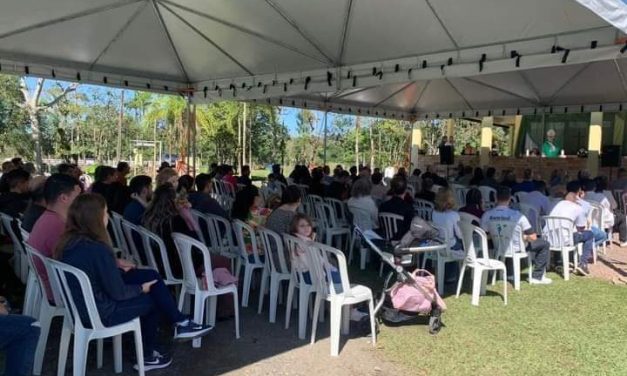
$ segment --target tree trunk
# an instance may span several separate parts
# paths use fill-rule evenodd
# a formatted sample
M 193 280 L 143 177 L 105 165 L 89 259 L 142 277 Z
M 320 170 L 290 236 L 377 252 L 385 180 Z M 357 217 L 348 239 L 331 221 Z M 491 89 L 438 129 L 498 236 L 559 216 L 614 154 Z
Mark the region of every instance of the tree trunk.
M 358 169 L 359 167 L 359 146 L 360 126 L 360 117 L 356 117 L 355 130 L 355 165 Z
M 244 106 L 243 111 L 243 123 L 242 130 L 243 128 L 242 139 L 242 146 L 243 144 L 242 151 L 242 163 L 245 164 L 246 162 L 246 145 L 247 147 L 246 134 L 247 114 L 247 102 L 242 105 Z
M 34 143 L 35 153 L 35 165 L 38 172 L 42 173 L 43 163 L 41 140 L 41 133 L 39 120 L 37 111 L 31 111 L 29 108 L 28 114 L 31 122 L 32 138 Z
M 242 122 L 240 117 L 238 115 L 237 119 L 238 129 L 238 140 L 237 153 L 236 151 L 237 157 L 237 162 L 238 160 L 237 166 L 240 171 L 243 164 L 243 163 L 241 151 L 242 147 Z
M 372 129 L 375 123 L 371 121 L 369 128 L 370 149 L 370 168 L 372 169 L 374 168 L 375 152 L 374 144 L 373 133 Z
M 119 116 L 117 131 L 117 137 L 116 158 L 118 162 L 122 159 L 121 152 L 122 132 L 122 128 L 124 109 L 124 96 L 125 92 L 126 91 L 122 90 L 121 97 L 121 102 Z

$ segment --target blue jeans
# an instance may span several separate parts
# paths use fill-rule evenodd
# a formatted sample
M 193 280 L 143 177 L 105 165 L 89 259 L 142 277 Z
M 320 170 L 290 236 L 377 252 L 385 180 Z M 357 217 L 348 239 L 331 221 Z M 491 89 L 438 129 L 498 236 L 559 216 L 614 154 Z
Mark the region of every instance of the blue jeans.
M 186 320 L 187 316 L 183 315 L 178 309 L 175 302 L 166 286 L 160 276 L 156 271 L 149 269 L 134 269 L 122 274 L 122 278 L 126 284 L 135 284 L 139 285 L 156 279 L 157 283 L 153 284 L 149 293 L 141 295 L 132 299 L 117 302 L 116 309 L 113 313 L 106 318 L 103 318 L 103 324 L 107 326 L 112 326 L 127 322 L 139 316 L 141 325 L 143 348 L 146 357 L 151 356 L 156 344 L 159 323 L 161 315 L 165 316 L 170 323 L 176 323 Z
M 594 244 L 598 245 L 603 243 L 603 242 L 607 240 L 607 233 L 603 230 L 595 226 L 591 226 L 590 230 L 593 234 L 594 238 Z
M 4 375 L 9 376 L 25 376 L 32 374 L 32 369 L 36 347 L 40 333 L 40 328 L 32 325 L 36 320 L 28 316 L 16 315 L 0 315 L 0 351 L 4 351 L 6 356 L 6 361 Z
M 581 258 L 579 262 L 580 266 L 587 265 L 589 259 L 592 255 L 593 249 L 594 235 L 592 231 L 578 231 L 573 234 L 573 240 L 575 244 L 583 243 L 583 250 Z

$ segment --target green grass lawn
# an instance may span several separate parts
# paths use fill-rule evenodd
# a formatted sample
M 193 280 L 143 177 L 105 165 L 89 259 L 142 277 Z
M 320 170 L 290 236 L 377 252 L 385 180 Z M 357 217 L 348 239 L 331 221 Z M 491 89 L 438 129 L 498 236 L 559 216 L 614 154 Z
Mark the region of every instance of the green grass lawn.
M 436 336 L 429 336 L 427 327 L 423 325 L 396 327 L 381 326 L 379 344 L 386 357 L 396 361 L 417 375 L 627 375 L 627 288 L 591 278 L 571 277 L 571 281 L 565 281 L 558 275 L 549 273 L 554 282 L 551 286 L 532 286 L 523 281 L 520 291 L 515 291 L 511 285 L 508 291 L 508 305 L 504 306 L 501 296 L 502 284 L 488 287 L 488 295 L 480 297 L 480 305 L 476 307 L 470 304 L 470 289 L 467 285 L 459 299 L 455 299 L 454 295 L 444 298 L 449 308 L 442 317 L 446 327 Z M 365 275 L 360 273 L 354 278 L 363 282 Z

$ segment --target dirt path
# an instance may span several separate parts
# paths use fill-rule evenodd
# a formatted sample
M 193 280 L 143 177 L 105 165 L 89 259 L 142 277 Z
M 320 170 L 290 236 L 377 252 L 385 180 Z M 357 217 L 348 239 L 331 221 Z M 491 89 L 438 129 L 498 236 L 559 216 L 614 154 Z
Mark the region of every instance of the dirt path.
M 627 247 L 620 247 L 615 242 L 610 248 L 609 246 L 606 252 L 607 253 L 599 252 L 596 264 L 590 264 L 590 269 L 592 276 L 610 281 L 615 284 L 627 284 Z
M 201 349 L 193 349 L 190 342 L 173 344 L 170 350 L 173 357 L 173 364 L 168 369 L 151 371 L 150 376 L 171 375 L 354 375 L 375 375 L 379 376 L 404 374 L 401 366 L 383 360 L 382 351 L 373 347 L 367 337 L 342 337 L 339 357 L 334 358 L 329 355 L 330 348 L 328 326 L 328 320 L 319 324 L 317 342 L 313 345 L 309 345 L 309 335 L 305 341 L 297 338 L 297 318 L 295 309 L 290 328 L 284 329 L 284 307 L 279 305 L 277 324 L 269 324 L 267 311 L 262 315 L 256 315 L 256 304 L 251 307 L 243 310 L 241 320 L 241 339 L 235 340 L 233 320 L 218 322 L 216 328 L 203 341 Z M 95 345 L 90 346 L 87 375 L 113 375 L 113 364 L 110 343 L 105 343 L 104 364 L 102 371 L 95 368 Z M 55 375 L 60 323 L 56 323 L 55 329 L 49 338 L 43 375 Z M 132 368 L 134 356 L 133 341 L 129 338 L 124 339 L 124 371 L 122 375 L 137 375 Z M 68 360 L 67 375 L 71 367 L 71 360 Z

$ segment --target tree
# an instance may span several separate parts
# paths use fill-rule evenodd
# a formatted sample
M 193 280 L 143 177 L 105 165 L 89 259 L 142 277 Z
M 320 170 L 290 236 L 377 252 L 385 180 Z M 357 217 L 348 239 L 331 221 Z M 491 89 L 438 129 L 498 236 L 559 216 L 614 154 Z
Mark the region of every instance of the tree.
M 35 86 L 31 92 L 28 87 L 25 77 L 20 77 L 20 87 L 23 97 L 22 107 L 26 112 L 30 120 L 31 130 L 31 136 L 34 144 L 35 154 L 35 166 L 38 171 L 42 171 L 43 162 L 42 157 L 41 132 L 40 123 L 40 116 L 42 112 L 53 107 L 69 93 L 75 91 L 79 84 L 72 84 L 65 87 L 58 83 L 61 93 L 51 98 L 45 103 L 41 103 L 41 95 L 46 80 L 42 78 L 37 79 Z

